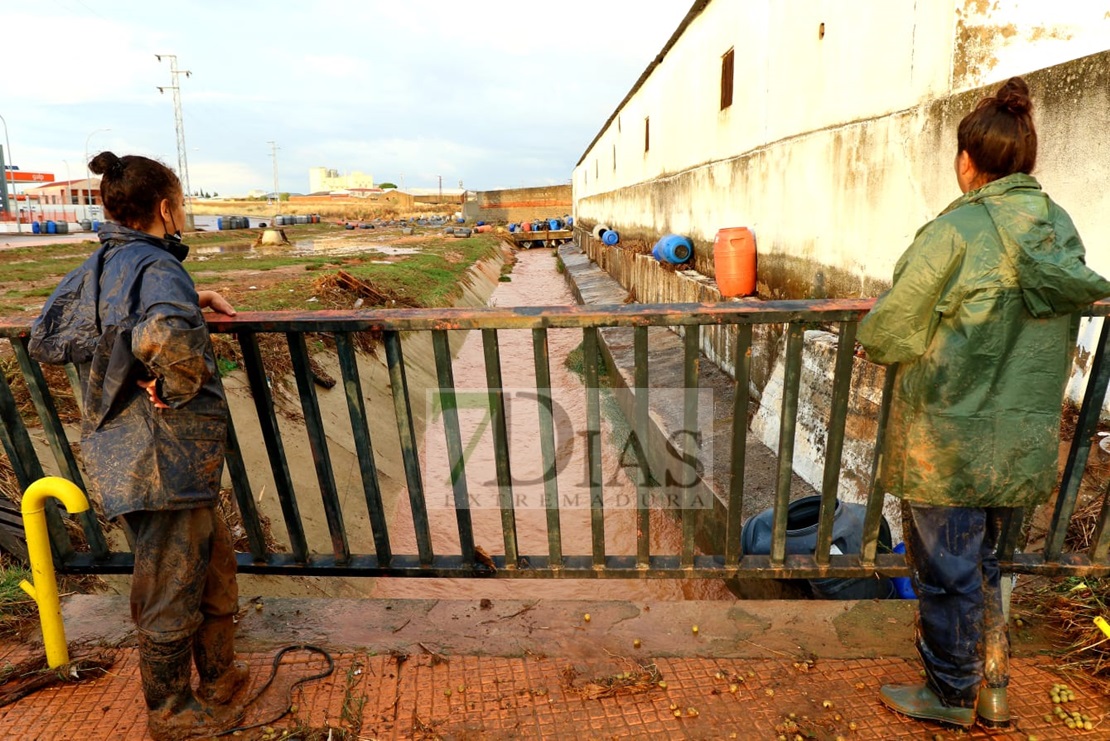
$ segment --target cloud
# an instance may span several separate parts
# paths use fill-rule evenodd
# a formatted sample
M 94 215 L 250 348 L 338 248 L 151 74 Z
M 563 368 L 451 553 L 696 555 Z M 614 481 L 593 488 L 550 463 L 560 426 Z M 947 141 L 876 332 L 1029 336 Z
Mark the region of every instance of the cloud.
M 488 0 L 477 13 L 473 5 L 427 0 L 334 0 L 328 3 L 186 0 L 170 5 L 139 0 L 41 0 L 33 9 L 5 10 L 4 27 L 40 31 L 2 35 L 6 60 L 17 60 L 16 74 L 0 76 L 0 113 L 6 117 L 19 163 L 31 169 L 57 168 L 83 160 L 86 136 L 103 127 L 114 131 L 94 135 L 91 146 L 154 155 L 174 165 L 177 161 L 172 98 L 154 88 L 170 84 L 169 65 L 154 58 L 155 53 L 174 53 L 193 76 L 180 82 L 191 181 L 207 190 L 229 191 L 271 187 L 270 140 L 277 141 L 282 189 L 307 190 L 307 168 L 318 165 L 370 172 L 378 179 L 398 180 L 402 173 L 410 186 L 434 186 L 439 175 L 479 188 L 501 183 L 564 182 L 584 148 L 681 20 L 687 3 L 644 3 L 631 0 L 565 0 L 559 4 Z

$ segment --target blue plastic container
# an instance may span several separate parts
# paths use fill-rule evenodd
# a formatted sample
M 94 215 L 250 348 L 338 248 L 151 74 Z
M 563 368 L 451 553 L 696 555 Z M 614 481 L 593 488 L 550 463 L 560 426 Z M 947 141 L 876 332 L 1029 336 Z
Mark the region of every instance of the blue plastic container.
M 32 224 L 32 234 L 40 234 L 41 230 L 40 223 L 35 220 Z
M 510 233 L 515 233 L 517 229 L 517 225 L 514 223 L 512 223 L 508 225 L 508 229 Z
M 548 226 L 550 230 L 560 230 L 562 227 L 562 220 L 558 219 L 548 219 Z
M 46 230 L 46 234 L 55 234 L 57 230 L 56 229 L 56 224 L 53 220 L 49 220 L 45 222 Z
M 620 239 L 618 232 L 611 229 L 604 232 L 602 239 L 603 243 L 610 246 L 613 246 L 619 243 Z
M 92 223 L 92 230 L 93 232 L 97 232 L 99 231 L 100 223 L 98 220 L 93 220 Z
M 574 218 L 572 217 L 567 217 L 565 221 L 565 222 L 568 227 L 573 226 L 574 222 Z
M 821 495 L 796 499 L 786 508 L 786 554 L 811 554 L 815 553 L 821 501 Z M 808 580 L 815 597 L 822 599 L 886 599 L 897 596 L 890 579 L 821 577 Z M 857 553 L 861 550 L 866 506 L 861 504 L 836 501 L 833 512 L 832 544 L 841 555 Z M 770 508 L 748 519 L 743 525 L 740 536 L 742 553 L 746 555 L 766 555 L 771 553 L 771 544 L 774 527 L 774 509 Z M 880 521 L 879 534 L 879 551 L 884 552 L 891 549 L 891 536 L 888 524 L 884 516 Z
M 484 220 L 480 220 L 476 222 L 476 226 L 481 226 L 485 225 L 486 221 L 485 223 Z
M 912 580 L 908 577 L 894 577 L 890 580 L 898 598 L 903 599 L 915 599 L 916 595 L 912 587 Z M 904 542 L 898 544 L 892 549 L 894 553 L 904 554 L 906 550 Z
M 693 245 L 689 239 L 681 235 L 669 234 L 662 237 L 653 247 L 652 254 L 657 261 L 675 264 L 681 264 L 686 262 L 693 256 Z
M 223 217 L 217 217 L 217 230 L 225 230 L 225 222 Z

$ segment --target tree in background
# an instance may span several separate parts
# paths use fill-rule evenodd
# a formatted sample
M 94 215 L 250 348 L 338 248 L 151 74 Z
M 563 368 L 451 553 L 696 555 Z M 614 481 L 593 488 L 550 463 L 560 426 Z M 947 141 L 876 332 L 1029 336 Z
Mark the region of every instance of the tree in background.
M 378 188 L 385 189 L 397 189 L 397 185 L 391 182 L 384 182 L 386 183 L 381 183 L 377 185 Z

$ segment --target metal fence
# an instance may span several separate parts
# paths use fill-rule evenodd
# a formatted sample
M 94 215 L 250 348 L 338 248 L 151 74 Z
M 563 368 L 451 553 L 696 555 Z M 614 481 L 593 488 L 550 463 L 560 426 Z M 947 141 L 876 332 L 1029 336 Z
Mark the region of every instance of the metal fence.
M 903 555 L 878 552 L 884 493 L 874 483 L 882 445 L 876 447 L 860 552 L 830 556 L 857 323 L 871 306 L 870 299 L 710 304 L 640 305 L 577 307 L 242 313 L 233 318 L 209 316 L 210 331 L 232 335 L 238 340 L 288 539 L 288 552 L 268 551 L 250 479 L 233 424 L 228 435 L 227 467 L 250 549 L 238 555 L 240 572 L 297 575 L 541 578 L 816 578 L 906 574 Z M 717 547 L 695 544 L 696 512 L 683 491 L 675 515 L 681 527 L 681 547 L 674 553 L 652 553 L 648 497 L 637 497 L 635 555 L 606 553 L 601 436 L 590 434 L 586 451 L 590 491 L 590 552 L 564 553 L 557 479 L 544 477 L 547 551 L 522 554 L 518 546 L 499 346 L 499 330 L 531 330 L 541 452 L 546 471 L 558 466 L 554 429 L 548 331 L 564 327 L 582 331 L 587 424 L 600 430 L 599 327 L 632 327 L 635 355 L 634 412 L 628 422 L 634 435 L 647 436 L 650 379 L 649 326 L 681 327 L 684 340 L 684 429 L 696 429 L 700 328 L 712 325 L 736 325 L 735 385 L 728 486 L 713 511 L 725 536 Z M 1109 325 L 1104 325 L 1091 361 L 1089 381 L 1043 550 L 1024 552 L 1021 517 L 1009 521 L 999 551 L 1004 570 L 1023 573 L 1110 575 L 1108 507 L 1104 501 L 1088 551 L 1064 552 L 1066 529 L 1073 514 L 1110 376 L 1106 355 Z M 770 555 L 743 554 L 741 543 L 752 330 L 761 323 L 785 327 L 785 372 Z M 833 327 L 839 333 L 815 553 L 787 554 L 787 522 L 805 328 L 815 323 Z M 449 334 L 480 329 L 496 465 L 499 511 L 504 554 L 486 558 L 475 544 Z M 401 337 L 430 332 L 441 402 L 459 551 L 434 551 Z M 397 432 L 416 552 L 396 553 L 382 495 L 360 379 L 356 332 L 379 332 L 386 356 Z M 330 536 L 331 553 L 310 553 L 295 491 L 258 339 L 267 334 L 285 337 Z M 0 336 L 8 338 L 60 473 L 84 489 L 83 478 L 39 365 L 28 356 L 26 322 L 0 319 Z M 61 569 L 75 573 L 119 573 L 131 570 L 131 553 L 111 551 L 94 516 L 77 515 L 90 550 L 75 552 L 56 509 L 48 513 L 52 545 Z M 349 415 L 350 428 L 325 430 L 305 335 L 323 333 L 332 337 Z M 22 488 L 44 474 L 8 381 L 0 382 L 3 445 Z M 357 455 L 366 510 L 342 514 L 327 436 L 349 436 Z M 372 531 L 373 553 L 352 553 L 348 538 L 349 517 L 367 517 Z M 877 422 L 878 438 L 883 436 L 895 376 L 888 368 Z M 1099 303 L 1087 313 L 1100 317 L 1110 313 L 1110 303 Z M 636 483 L 641 492 L 649 484 L 646 472 Z M 681 453 L 693 467 L 691 447 Z M 76 373 L 67 369 L 76 389 Z

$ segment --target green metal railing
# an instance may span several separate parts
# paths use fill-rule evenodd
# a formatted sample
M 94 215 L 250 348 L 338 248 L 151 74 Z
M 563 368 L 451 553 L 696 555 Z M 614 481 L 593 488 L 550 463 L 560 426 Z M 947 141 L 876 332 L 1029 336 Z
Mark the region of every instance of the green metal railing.
M 487 309 L 418 309 L 345 312 L 244 312 L 233 318 L 210 316 L 210 330 L 237 338 L 290 550 L 268 551 L 251 481 L 240 445 L 234 418 L 228 432 L 227 467 L 250 551 L 239 555 L 240 572 L 301 575 L 539 578 L 811 578 L 906 574 L 903 556 L 878 552 L 884 494 L 874 482 L 882 445 L 876 445 L 860 552 L 830 556 L 858 321 L 872 305 L 871 299 L 824 301 Z M 543 479 L 547 552 L 520 553 L 498 332 L 530 329 L 539 413 L 539 444 L 545 472 L 559 465 L 554 424 L 548 330 L 566 328 L 583 332 L 587 427 L 601 430 L 600 327 L 629 327 L 633 333 L 635 399 L 629 426 L 642 440 L 647 435 L 650 379 L 649 327 L 682 327 L 684 354 L 683 428 L 698 430 L 697 388 L 701 326 L 736 325 L 729 482 L 713 515 L 723 518 L 723 542 L 709 549 L 695 542 L 696 517 L 689 490 L 680 493 L 681 546 L 676 553 L 652 552 L 647 463 L 640 459 L 635 554 L 606 553 L 601 434 L 590 434 L 586 451 L 590 490 L 590 553 L 565 553 L 556 477 Z M 999 551 L 1005 570 L 1024 573 L 1110 575 L 1110 506 L 1103 505 L 1089 550 L 1064 553 L 1065 530 L 1076 508 L 1079 486 L 1110 379 L 1106 350 L 1110 325 L 1104 325 L 1093 356 L 1089 382 L 1043 550 L 1022 552 L 1022 518 L 1009 522 Z M 770 555 L 742 554 L 741 541 L 753 327 L 760 324 L 785 325 L 785 371 Z M 815 555 L 787 554 L 787 510 L 790 503 L 805 327 L 814 323 L 835 327 L 838 335 Z M 452 332 L 481 330 L 504 555 L 492 556 L 493 569 L 476 549 L 450 342 Z M 441 402 L 459 551 L 448 553 L 434 551 L 418 448 L 417 421 L 407 381 L 402 336 L 430 332 Z M 416 553 L 398 553 L 393 545 L 360 378 L 356 332 L 379 332 L 384 346 Z M 283 445 L 280 423 L 258 340 L 262 335 L 280 335 L 286 340 L 330 539 L 330 553 L 310 553 L 292 476 Z M 21 321 L 0 320 L 0 336 L 8 338 L 60 474 L 84 489 L 83 478 L 39 365 L 27 355 L 27 325 Z M 111 551 L 95 518 L 89 512 L 77 516 L 90 550 L 76 553 L 57 511 L 47 515 L 53 549 L 65 572 L 124 573 L 132 567 L 131 553 Z M 331 335 L 350 419 L 350 428 L 325 429 L 305 335 Z M 23 489 L 44 472 L 7 379 L 0 384 L 3 446 Z M 327 438 L 348 438 L 356 451 L 366 511 L 343 511 Z M 367 517 L 372 533 L 373 553 L 352 553 L 348 535 L 350 517 Z M 895 376 L 888 368 L 877 420 L 877 438 L 882 440 Z M 1098 303 L 1087 313 L 1100 317 L 1110 314 L 1110 303 Z M 685 466 L 694 466 L 692 445 L 681 448 Z

